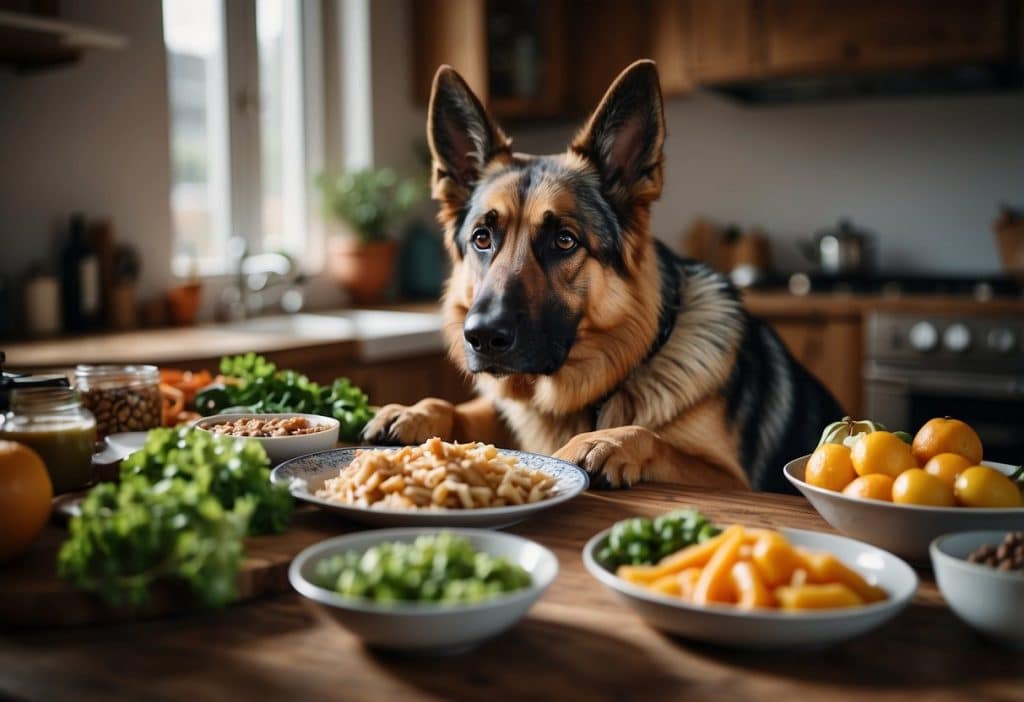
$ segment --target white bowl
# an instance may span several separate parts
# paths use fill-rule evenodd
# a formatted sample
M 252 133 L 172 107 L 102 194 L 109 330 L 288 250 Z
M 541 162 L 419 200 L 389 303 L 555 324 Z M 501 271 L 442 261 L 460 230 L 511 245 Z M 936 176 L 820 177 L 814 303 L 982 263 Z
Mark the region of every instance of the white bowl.
M 465 650 L 508 629 L 518 622 L 555 579 L 558 571 L 558 560 L 550 550 L 532 541 L 506 533 L 473 529 L 446 529 L 442 531 L 467 538 L 474 548 L 494 556 L 502 556 L 525 569 L 531 577 L 531 586 L 475 604 L 403 603 L 384 605 L 363 599 L 347 597 L 314 584 L 311 579 L 316 565 L 322 559 L 350 550 L 363 551 L 384 541 L 410 542 L 420 535 L 441 533 L 439 529 L 405 528 L 364 532 L 329 539 L 304 549 L 293 561 L 289 570 L 289 581 L 299 593 L 320 605 L 340 623 L 370 646 L 407 651 L 444 653 Z
M 1024 649 L 1024 572 L 1003 572 L 989 566 L 970 563 L 965 558 L 973 551 L 984 544 L 999 545 L 1006 534 L 1005 530 L 957 532 L 936 538 L 930 545 L 931 560 L 939 588 L 947 603 L 962 620 L 983 633 L 1009 646 Z
M 515 457 L 524 467 L 542 472 L 554 478 L 555 486 L 551 496 L 537 502 L 506 506 L 469 509 L 390 509 L 363 507 L 317 497 L 316 493 L 323 487 L 326 479 L 337 477 L 341 468 L 348 465 L 359 450 L 374 450 L 382 447 L 351 447 L 330 450 L 303 456 L 280 465 L 271 472 L 271 482 L 287 484 L 294 498 L 339 514 L 348 519 L 376 527 L 438 527 L 501 528 L 517 523 L 539 512 L 553 508 L 577 496 L 589 486 L 588 474 L 576 465 L 552 457 L 499 448 L 500 455 Z
M 199 430 L 211 432 L 205 427 L 226 422 L 231 422 L 247 418 L 271 419 L 297 417 L 306 418 L 311 425 L 327 427 L 325 429 L 309 434 L 275 437 L 233 437 L 237 438 L 252 438 L 262 445 L 269 457 L 271 466 L 302 455 L 332 448 L 337 444 L 340 427 L 339 421 L 334 418 L 320 415 L 296 413 L 242 413 L 238 414 L 222 414 L 199 418 L 192 423 Z
M 905 608 L 917 591 L 918 579 L 912 568 L 900 559 L 880 549 L 843 537 L 811 531 L 781 528 L 780 532 L 793 544 L 811 549 L 830 552 L 873 584 L 884 589 L 888 595 L 887 600 L 858 607 L 804 612 L 792 612 L 773 610 L 744 610 L 728 605 L 700 606 L 673 597 L 657 594 L 620 578 L 597 562 L 595 555 L 610 532 L 606 530 L 593 537 L 584 547 L 583 558 L 587 570 L 653 627 L 688 638 L 723 645 L 753 649 L 820 646 L 851 638 L 881 625 Z
M 956 531 L 1006 529 L 1024 529 L 1024 508 L 992 508 L 934 507 L 896 504 L 884 501 L 853 498 L 837 492 L 809 485 L 804 480 L 804 472 L 809 455 L 789 462 L 784 468 L 785 477 L 802 493 L 825 520 L 839 532 L 875 545 L 915 562 L 927 563 L 929 543 L 940 535 Z M 984 462 L 984 464 L 1008 475 L 1016 468 L 1002 463 Z

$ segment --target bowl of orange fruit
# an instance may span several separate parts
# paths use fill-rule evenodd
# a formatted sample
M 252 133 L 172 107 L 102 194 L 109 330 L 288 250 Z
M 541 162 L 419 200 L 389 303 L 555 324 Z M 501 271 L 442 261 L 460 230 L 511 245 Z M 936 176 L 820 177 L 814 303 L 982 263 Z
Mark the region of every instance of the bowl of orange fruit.
M 815 452 L 792 461 L 783 468 L 786 478 L 798 489 L 829 524 L 842 533 L 867 542 L 914 561 L 927 561 L 930 541 L 943 534 L 962 531 L 1024 529 L 1024 498 L 1021 480 L 1024 470 L 1007 464 L 983 460 L 983 445 L 976 431 L 966 423 L 948 416 L 930 419 L 912 436 L 903 432 L 889 432 L 875 422 L 844 420 L 827 427 Z

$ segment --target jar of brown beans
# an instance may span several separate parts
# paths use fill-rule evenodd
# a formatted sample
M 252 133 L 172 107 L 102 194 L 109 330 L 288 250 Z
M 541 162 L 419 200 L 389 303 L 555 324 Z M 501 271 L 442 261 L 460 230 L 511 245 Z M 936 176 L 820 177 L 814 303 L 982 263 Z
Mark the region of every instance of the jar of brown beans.
M 78 365 L 75 372 L 75 383 L 82 399 L 82 404 L 95 415 L 97 426 L 97 439 L 101 439 L 110 434 L 134 431 L 145 431 L 161 425 L 162 400 L 159 385 L 159 372 L 157 366 L 145 365 Z

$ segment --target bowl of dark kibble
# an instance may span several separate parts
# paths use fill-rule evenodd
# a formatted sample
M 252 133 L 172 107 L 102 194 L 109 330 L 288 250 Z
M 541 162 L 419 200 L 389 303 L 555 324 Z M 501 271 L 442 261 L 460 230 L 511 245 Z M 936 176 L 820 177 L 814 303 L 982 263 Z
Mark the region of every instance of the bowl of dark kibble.
M 1024 649 L 1024 569 L 1024 531 L 972 531 L 944 535 L 935 539 L 929 547 L 933 568 L 940 591 L 951 608 L 961 619 L 991 639 L 1014 648 Z

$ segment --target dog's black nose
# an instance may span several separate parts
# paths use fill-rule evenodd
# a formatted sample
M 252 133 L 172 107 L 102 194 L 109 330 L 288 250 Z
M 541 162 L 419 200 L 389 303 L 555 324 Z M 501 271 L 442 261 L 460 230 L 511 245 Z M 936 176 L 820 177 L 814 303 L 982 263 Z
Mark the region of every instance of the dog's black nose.
M 485 312 L 474 312 L 467 317 L 464 324 L 464 338 L 476 352 L 488 354 L 499 354 L 507 352 L 514 346 L 516 336 L 514 324 L 511 320 L 499 315 L 489 314 Z

